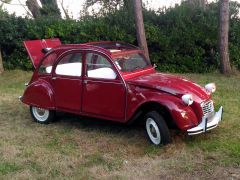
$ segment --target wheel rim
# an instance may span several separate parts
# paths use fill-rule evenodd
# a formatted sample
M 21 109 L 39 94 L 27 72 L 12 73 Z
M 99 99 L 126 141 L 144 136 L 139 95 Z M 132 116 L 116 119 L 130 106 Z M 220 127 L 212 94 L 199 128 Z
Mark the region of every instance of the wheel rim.
M 35 107 L 32 107 L 32 111 L 34 116 L 38 121 L 43 122 L 47 120 L 49 116 L 49 110 L 44 109 Z
M 146 129 L 149 137 L 152 142 L 157 145 L 160 144 L 161 140 L 161 136 L 160 131 L 157 124 L 156 123 L 153 118 L 148 118 L 146 121 Z

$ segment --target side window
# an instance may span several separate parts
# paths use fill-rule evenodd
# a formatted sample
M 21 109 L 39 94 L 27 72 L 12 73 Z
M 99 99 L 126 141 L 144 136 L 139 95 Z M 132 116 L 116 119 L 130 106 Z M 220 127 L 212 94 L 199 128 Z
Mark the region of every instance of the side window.
M 73 53 L 65 56 L 60 60 L 56 68 L 55 72 L 59 75 L 74 76 L 81 76 L 82 72 L 82 53 Z
M 112 79 L 116 79 L 116 73 L 115 73 L 111 64 L 106 58 L 98 54 L 94 53 L 87 53 L 86 56 L 87 73 L 87 77 L 95 78 Z
M 57 57 L 57 54 L 56 53 L 52 53 L 48 55 L 43 61 L 39 69 L 39 73 L 44 74 L 50 74 L 52 70 L 52 67 Z

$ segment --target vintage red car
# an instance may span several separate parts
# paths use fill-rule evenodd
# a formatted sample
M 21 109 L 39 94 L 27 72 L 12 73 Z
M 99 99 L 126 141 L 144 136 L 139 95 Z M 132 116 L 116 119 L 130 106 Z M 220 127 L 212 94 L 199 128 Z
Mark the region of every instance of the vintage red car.
M 93 117 L 125 123 L 136 121 L 144 120 L 146 131 L 150 142 L 156 145 L 170 143 L 171 139 L 169 128 L 174 126 L 190 135 L 200 134 L 216 127 L 221 120 L 223 111 L 222 106 L 216 113 L 214 110 L 214 104 L 211 95 L 216 89 L 215 84 L 211 83 L 203 87 L 183 78 L 172 75 L 157 72 L 150 62 L 146 59 L 142 50 L 132 45 L 121 42 L 95 42 L 83 44 L 70 44 L 62 45 L 58 38 L 42 40 L 25 41 L 24 44 L 35 68 L 31 81 L 28 83 L 24 93 L 20 98 L 22 102 L 30 106 L 30 111 L 33 118 L 36 122 L 43 123 L 48 123 L 54 119 L 56 111 L 68 112 L 84 116 Z

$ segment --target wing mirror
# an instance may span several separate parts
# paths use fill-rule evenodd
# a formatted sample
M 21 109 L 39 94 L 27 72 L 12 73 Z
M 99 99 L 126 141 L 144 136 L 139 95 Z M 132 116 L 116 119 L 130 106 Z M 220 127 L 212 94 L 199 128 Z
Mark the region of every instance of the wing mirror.
M 157 65 L 157 64 L 154 63 L 153 66 L 155 70 L 158 66 Z

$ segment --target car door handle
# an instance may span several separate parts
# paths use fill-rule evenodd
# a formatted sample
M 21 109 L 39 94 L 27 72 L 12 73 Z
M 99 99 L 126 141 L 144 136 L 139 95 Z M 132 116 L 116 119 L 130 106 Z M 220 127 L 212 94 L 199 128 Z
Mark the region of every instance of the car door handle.
M 83 83 L 86 84 L 88 83 L 88 80 L 84 80 Z
M 56 77 L 52 77 L 52 80 L 56 80 L 57 78 Z

